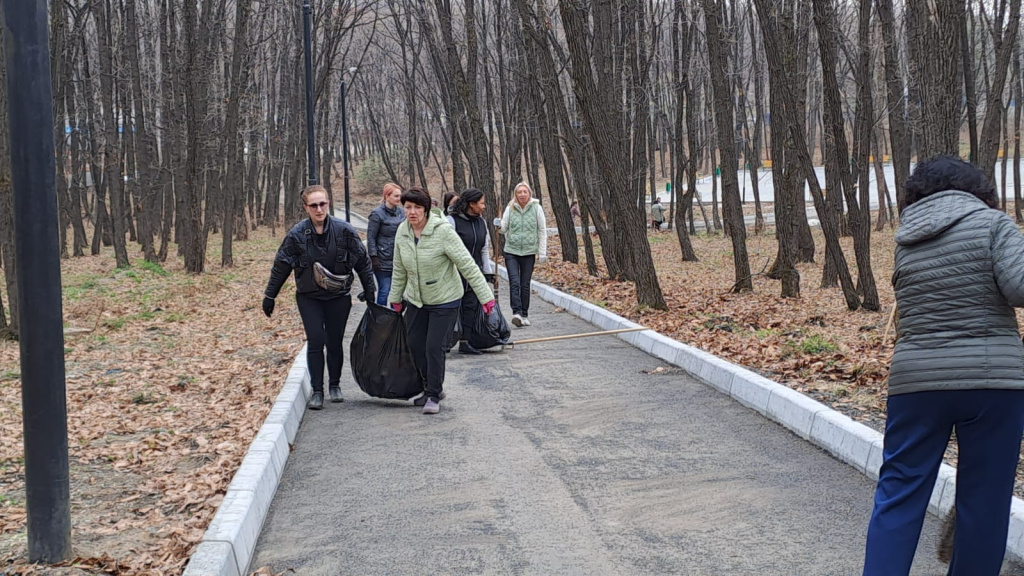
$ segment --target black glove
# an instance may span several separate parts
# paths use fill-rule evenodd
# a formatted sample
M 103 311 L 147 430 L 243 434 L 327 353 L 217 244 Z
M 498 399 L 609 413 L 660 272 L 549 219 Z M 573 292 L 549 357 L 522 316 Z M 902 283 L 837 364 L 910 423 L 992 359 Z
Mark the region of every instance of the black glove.
M 268 297 L 264 297 L 262 304 L 262 308 L 265 315 L 269 318 L 271 317 L 275 307 L 275 300 Z
M 494 284 L 495 280 L 495 275 L 493 274 L 484 274 L 485 279 L 487 283 L 492 284 Z
M 375 256 L 371 256 L 371 263 L 373 272 L 378 273 L 378 274 L 382 272 L 382 268 L 379 257 Z
M 365 291 L 361 291 L 357 296 L 357 300 L 361 302 L 366 302 L 367 300 Z

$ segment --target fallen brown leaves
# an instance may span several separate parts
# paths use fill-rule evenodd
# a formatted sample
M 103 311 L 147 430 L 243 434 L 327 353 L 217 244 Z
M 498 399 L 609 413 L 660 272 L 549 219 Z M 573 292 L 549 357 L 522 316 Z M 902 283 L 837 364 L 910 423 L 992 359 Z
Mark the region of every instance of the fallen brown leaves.
M 74 549 L 79 558 L 60 569 L 48 567 L 44 573 L 179 574 L 220 503 L 227 486 L 271 406 L 304 337 L 288 284 L 272 321 L 265 318 L 260 308 L 261 295 L 279 239 L 259 230 L 247 242 L 235 244 L 235 268 L 220 268 L 219 239 L 211 238 L 207 274 L 188 276 L 177 261 L 169 261 L 164 269 L 134 261 L 131 270 L 115 271 L 112 253 L 63 261 L 64 319 L 70 330 L 65 339 Z M 17 343 L 0 342 L 0 571 L 32 575 L 37 568 L 25 564 L 24 467 Z

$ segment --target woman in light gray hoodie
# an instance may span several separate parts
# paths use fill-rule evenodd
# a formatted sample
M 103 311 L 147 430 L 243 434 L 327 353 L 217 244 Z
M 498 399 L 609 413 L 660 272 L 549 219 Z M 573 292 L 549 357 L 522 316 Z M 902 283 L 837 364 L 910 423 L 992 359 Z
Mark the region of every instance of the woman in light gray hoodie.
M 1009 515 L 1024 422 L 1024 352 L 1013 308 L 1024 307 L 1024 237 L 1013 221 L 999 209 L 996 192 L 978 168 L 952 156 L 939 156 L 919 164 L 905 185 L 907 202 L 896 237 L 894 284 L 899 319 L 898 338 L 891 364 L 883 457 L 867 538 L 864 575 L 906 575 L 910 571 L 925 514 L 950 435 L 955 429 L 959 453 L 956 489 L 956 535 L 949 575 L 997 576 L 1005 553 Z

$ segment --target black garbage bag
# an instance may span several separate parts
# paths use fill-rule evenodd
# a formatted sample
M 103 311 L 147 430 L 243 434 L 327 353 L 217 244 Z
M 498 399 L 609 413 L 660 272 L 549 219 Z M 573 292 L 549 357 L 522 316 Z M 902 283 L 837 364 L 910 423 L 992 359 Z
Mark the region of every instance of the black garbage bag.
M 366 310 L 350 345 L 350 363 L 353 376 L 360 388 L 370 396 L 391 399 L 409 399 L 422 393 L 424 389 L 424 380 L 416 364 L 407 342 L 407 332 L 402 314 L 368 301 Z
M 466 337 L 469 344 L 476 349 L 485 349 L 509 343 L 511 336 L 511 329 L 501 312 L 500 307 L 496 305 L 489 314 L 485 314 L 482 305 L 478 307 L 473 329 L 468 331 Z
M 445 345 L 445 352 L 449 351 L 456 346 L 463 337 L 462 321 L 457 319 L 454 324 L 448 340 Z

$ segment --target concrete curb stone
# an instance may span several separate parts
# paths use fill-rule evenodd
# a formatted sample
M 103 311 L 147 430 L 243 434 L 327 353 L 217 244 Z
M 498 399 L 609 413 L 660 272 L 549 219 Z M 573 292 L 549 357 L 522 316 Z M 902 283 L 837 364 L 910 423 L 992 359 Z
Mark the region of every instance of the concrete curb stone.
M 311 390 L 304 346 L 296 358 L 268 416 L 252 442 L 238 470 L 229 485 L 223 501 L 205 533 L 202 541 L 191 557 L 182 576 L 245 576 L 261 530 L 290 452 L 290 444 L 294 442 Z
M 615 335 L 653 356 L 682 369 L 697 379 L 778 423 L 874 480 L 878 478 L 883 458 L 883 435 L 807 396 L 723 359 L 650 330 Z M 600 307 L 533 280 L 531 287 L 541 298 L 605 330 L 635 327 L 640 326 Z M 956 469 L 944 463 L 940 468 L 928 510 L 939 517 L 945 516 L 955 505 Z M 1024 559 L 1024 501 L 1015 496 L 1012 503 L 1007 544 L 1008 555 L 1016 560 Z M 499 266 L 499 272 L 507 281 L 507 270 Z

